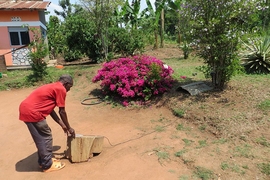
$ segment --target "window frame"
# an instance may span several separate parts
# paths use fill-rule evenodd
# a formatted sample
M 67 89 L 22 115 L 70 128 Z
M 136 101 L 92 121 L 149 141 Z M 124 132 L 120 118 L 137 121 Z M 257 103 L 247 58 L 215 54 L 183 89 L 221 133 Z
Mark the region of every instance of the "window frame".
M 8 27 L 8 29 L 10 40 L 10 45 L 13 46 L 19 46 L 26 45 L 30 43 L 30 37 L 29 33 L 28 28 L 18 27 Z M 19 44 L 12 44 L 12 40 L 11 33 L 17 33 L 17 37 L 19 41 Z M 24 34 L 24 32 L 27 36 L 28 34 L 28 38 L 26 35 L 26 40 L 24 36 L 22 39 L 22 34 Z M 22 42 L 25 41 L 25 43 Z M 25 33 L 26 32 L 28 33 Z

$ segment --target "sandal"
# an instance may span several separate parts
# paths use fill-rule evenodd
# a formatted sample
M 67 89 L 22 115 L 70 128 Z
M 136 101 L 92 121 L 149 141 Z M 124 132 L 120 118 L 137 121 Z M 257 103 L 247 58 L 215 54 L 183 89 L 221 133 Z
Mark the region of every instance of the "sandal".
M 53 161 L 53 163 L 51 167 L 48 169 L 42 171 L 45 172 L 50 172 L 59 170 L 65 167 L 65 163 L 64 163 L 57 161 Z
M 58 162 L 61 161 L 55 158 L 52 158 L 52 162 Z M 41 164 L 40 166 L 39 164 L 39 168 L 42 168 Z
M 57 162 L 61 160 L 54 158 L 52 158 L 53 163 L 54 162 Z

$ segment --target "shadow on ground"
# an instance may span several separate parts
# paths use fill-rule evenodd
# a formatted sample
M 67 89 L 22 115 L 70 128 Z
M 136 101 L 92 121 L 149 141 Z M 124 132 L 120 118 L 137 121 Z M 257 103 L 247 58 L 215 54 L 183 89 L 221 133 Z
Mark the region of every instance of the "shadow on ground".
M 34 153 L 23 159 L 18 161 L 15 165 L 15 168 L 17 172 L 26 172 L 41 171 L 41 170 L 38 165 L 38 155 L 36 151 L 35 153 Z M 56 151 L 60 149 L 62 147 L 60 146 L 53 146 L 53 151 Z

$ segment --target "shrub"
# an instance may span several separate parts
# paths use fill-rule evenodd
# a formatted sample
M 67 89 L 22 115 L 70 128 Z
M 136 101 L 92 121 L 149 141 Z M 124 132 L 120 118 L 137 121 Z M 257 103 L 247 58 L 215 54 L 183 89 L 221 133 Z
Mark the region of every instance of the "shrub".
M 184 55 L 184 59 L 187 59 L 190 53 L 191 49 L 190 45 L 185 41 L 184 41 L 183 45 L 180 46 L 181 50 L 182 50 Z
M 123 28 L 110 28 L 108 34 L 109 32 L 109 36 L 108 38 L 110 39 L 109 46 L 109 51 L 116 54 L 120 54 L 124 56 L 128 56 L 133 55 L 137 53 L 141 53 L 143 50 L 145 46 L 144 40 L 143 38 L 144 32 L 143 32 L 139 30 L 134 30 L 130 31 Z
M 101 81 L 101 87 L 105 94 L 112 93 L 122 98 L 123 105 L 127 106 L 130 100 L 141 100 L 145 101 L 149 100 L 153 96 L 162 94 L 167 91 L 172 87 L 173 80 L 172 76 L 171 76 L 173 72 L 172 68 L 165 64 L 160 60 L 154 57 L 146 56 L 134 56 L 132 57 L 120 58 L 103 64 L 103 67 L 99 70 L 97 74 L 91 81 L 96 82 Z
M 39 29 L 33 28 L 28 28 L 33 32 L 34 36 L 33 41 L 30 42 L 29 47 L 29 53 L 28 55 L 30 60 L 30 64 L 32 68 L 32 74 L 31 74 L 27 77 L 29 82 L 37 82 L 43 80 L 46 75 L 48 74 L 47 71 L 47 64 L 44 60 L 44 59 L 48 54 L 48 49 L 43 37 L 41 37 L 41 33 Z
M 247 41 L 242 41 L 243 47 L 243 56 L 242 54 L 243 65 L 247 73 L 256 74 L 269 74 L 270 72 L 270 37 L 268 36 L 263 36 L 261 37 L 256 37 L 252 38 Z
M 69 60 L 70 61 L 75 60 L 73 59 L 79 56 L 84 55 L 85 55 L 90 58 L 93 62 L 96 62 L 101 58 L 102 54 L 102 47 L 101 34 L 100 32 L 96 33 L 96 27 L 93 21 L 89 20 L 89 18 L 86 18 L 84 13 L 80 12 L 66 18 L 64 24 L 63 34 L 65 34 L 67 46 L 67 50 L 71 50 L 72 52 L 65 55 Z M 67 53 L 66 50 L 65 53 Z

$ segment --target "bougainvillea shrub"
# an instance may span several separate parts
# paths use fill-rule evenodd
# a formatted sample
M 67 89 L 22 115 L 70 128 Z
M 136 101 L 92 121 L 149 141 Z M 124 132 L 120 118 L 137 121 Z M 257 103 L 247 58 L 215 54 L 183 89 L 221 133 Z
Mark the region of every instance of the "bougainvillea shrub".
M 165 64 L 160 60 L 150 56 L 135 56 L 131 57 L 120 58 L 103 64 L 101 69 L 97 71 L 97 75 L 92 79 L 92 82 L 96 82 L 101 81 L 101 88 L 105 94 L 112 93 L 122 98 L 123 105 L 127 106 L 129 101 L 143 100 L 145 101 L 156 95 L 160 95 L 167 91 L 171 88 L 174 81 L 172 77 L 173 71 L 171 67 Z

